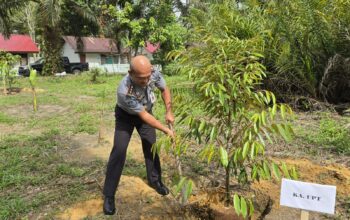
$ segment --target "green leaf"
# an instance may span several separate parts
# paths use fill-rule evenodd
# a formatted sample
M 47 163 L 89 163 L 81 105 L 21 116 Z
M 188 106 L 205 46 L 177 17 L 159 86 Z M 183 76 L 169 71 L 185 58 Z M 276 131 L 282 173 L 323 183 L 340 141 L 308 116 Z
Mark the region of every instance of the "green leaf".
M 281 179 L 281 175 L 278 167 L 275 163 L 272 163 L 273 172 L 276 178 L 279 180 Z
M 276 103 L 276 99 L 274 94 L 272 93 L 270 93 L 272 98 L 273 104 L 275 107 Z
M 33 69 L 30 69 L 30 74 L 29 79 L 30 83 L 33 88 L 37 85 L 36 84 L 37 71 Z
M 207 158 L 208 164 L 209 164 L 215 152 L 215 149 L 213 145 L 211 145 L 209 150 L 208 159 Z
M 221 146 L 220 147 L 220 156 L 221 164 L 226 168 L 228 165 L 228 155 L 226 150 Z
M 254 207 L 253 203 L 249 198 L 249 216 L 252 216 L 254 213 Z
M 241 198 L 241 212 L 244 218 L 246 218 L 248 214 L 247 205 L 245 200 L 242 196 Z
M 267 162 L 265 160 L 263 163 L 263 167 L 265 175 L 266 175 L 267 179 L 270 179 L 271 177 L 270 170 Z
M 249 144 L 251 143 L 247 142 L 246 142 L 243 147 L 243 150 L 242 155 L 243 159 L 245 159 L 248 153 L 249 149 Z
M 184 196 L 185 199 L 183 200 L 186 202 L 192 193 L 193 186 L 193 182 L 192 180 L 188 180 L 187 185 L 186 183 L 186 188 Z
M 286 141 L 291 141 L 291 138 L 292 140 L 290 133 L 282 126 L 284 125 L 278 124 L 276 125 L 279 133 Z
M 265 126 L 266 124 L 266 113 L 267 112 L 263 111 L 261 113 L 261 120 L 263 125 Z
M 253 142 L 251 146 L 251 150 L 250 155 L 251 159 L 254 159 L 256 154 L 256 149 L 255 142 Z
M 184 184 L 186 180 L 186 177 L 182 177 L 176 187 L 174 194 L 176 195 L 180 192 L 183 187 Z
M 210 141 L 214 141 L 215 137 L 216 139 L 217 132 L 217 128 L 218 127 L 214 126 L 211 131 L 210 136 Z
M 262 167 L 258 167 L 258 172 L 259 176 L 263 179 L 267 179 L 266 175 L 263 168 Z
M 281 104 L 280 107 L 280 108 L 282 119 L 285 119 L 285 111 L 286 113 L 285 105 Z
M 252 172 L 251 175 L 252 180 L 255 180 L 257 177 L 258 171 L 258 167 L 257 166 L 253 166 Z
M 199 126 L 199 130 L 198 128 L 199 132 L 202 132 L 206 124 L 206 122 L 204 121 L 202 121 Z
M 241 213 L 241 208 L 239 207 L 241 207 L 240 203 L 240 199 L 238 195 L 236 193 L 234 196 L 234 207 L 237 214 L 238 215 L 242 214 Z
M 291 179 L 291 177 L 290 177 L 288 169 L 285 163 L 283 161 L 282 163 L 282 171 L 284 175 L 286 178 Z
M 295 167 L 292 167 L 291 174 L 292 179 L 294 179 L 294 180 L 298 179 L 298 175 Z

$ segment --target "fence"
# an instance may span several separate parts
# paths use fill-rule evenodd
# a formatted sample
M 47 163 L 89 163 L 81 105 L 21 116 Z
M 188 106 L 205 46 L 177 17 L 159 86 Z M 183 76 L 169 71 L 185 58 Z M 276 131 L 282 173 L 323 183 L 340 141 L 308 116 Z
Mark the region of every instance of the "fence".
M 89 62 L 89 69 L 94 68 L 99 68 L 103 70 L 108 73 L 120 74 L 124 74 L 128 73 L 129 68 L 129 64 L 103 64 L 93 63 Z
M 127 74 L 130 66 L 130 64 L 105 64 L 93 63 L 89 62 L 89 69 L 94 68 L 99 68 L 103 70 L 108 73 L 115 74 Z M 152 66 L 157 70 L 161 71 L 161 65 L 156 64 Z

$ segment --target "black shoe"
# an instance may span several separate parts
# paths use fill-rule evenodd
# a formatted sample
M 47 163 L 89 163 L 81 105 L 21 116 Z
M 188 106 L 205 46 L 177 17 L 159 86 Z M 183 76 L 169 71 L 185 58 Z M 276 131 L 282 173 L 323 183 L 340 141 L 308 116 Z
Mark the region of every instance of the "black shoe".
M 149 185 L 156 190 L 158 194 L 163 195 L 168 195 L 169 193 L 169 189 L 160 181 L 158 181 Z
M 115 201 L 114 197 L 110 197 L 106 196 L 104 199 L 103 210 L 104 214 L 107 215 L 114 215 L 116 210 L 115 207 Z

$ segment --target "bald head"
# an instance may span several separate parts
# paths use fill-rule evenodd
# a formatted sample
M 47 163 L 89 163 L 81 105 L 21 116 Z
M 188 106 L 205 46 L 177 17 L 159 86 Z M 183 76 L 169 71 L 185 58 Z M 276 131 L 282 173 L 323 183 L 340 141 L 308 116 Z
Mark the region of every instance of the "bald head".
M 138 75 L 145 75 L 149 74 L 152 70 L 152 66 L 148 58 L 144 56 L 140 55 L 138 56 L 136 56 L 131 59 L 130 68 L 130 70 Z
M 137 84 L 141 86 L 146 86 L 150 78 L 152 71 L 152 66 L 148 58 L 144 56 L 140 55 L 132 58 L 130 64 L 130 68 L 129 73 L 133 81 Z

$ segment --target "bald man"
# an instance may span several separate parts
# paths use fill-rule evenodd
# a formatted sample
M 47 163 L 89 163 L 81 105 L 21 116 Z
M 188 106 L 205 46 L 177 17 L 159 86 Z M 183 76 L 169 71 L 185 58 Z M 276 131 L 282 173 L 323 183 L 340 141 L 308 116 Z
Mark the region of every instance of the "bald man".
M 165 105 L 166 111 L 165 119 L 167 123 L 173 124 L 174 118 L 171 107 L 171 96 L 164 79 L 160 72 L 153 69 L 149 60 L 144 56 L 136 56 L 131 60 L 129 74 L 123 78 L 118 87 L 117 92 L 117 103 L 115 111 L 116 123 L 114 139 L 114 145 L 108 162 L 106 175 L 103 194 L 104 194 L 104 203 L 103 210 L 106 215 L 113 215 L 115 212 L 115 194 L 122 172 L 126 157 L 126 153 L 129 142 L 135 127 L 141 138 L 142 144 L 142 148 L 145 160 L 148 183 L 153 188 L 161 195 L 165 195 L 169 194 L 168 188 L 162 183 L 161 176 L 161 169 L 159 157 L 156 153 L 154 158 L 151 150 L 152 146 L 156 141 L 156 137 L 155 128 L 161 131 L 173 138 L 174 134 L 171 130 L 156 119 L 152 114 L 152 109 L 155 99 L 154 88 L 158 88 L 161 92 L 163 100 Z

